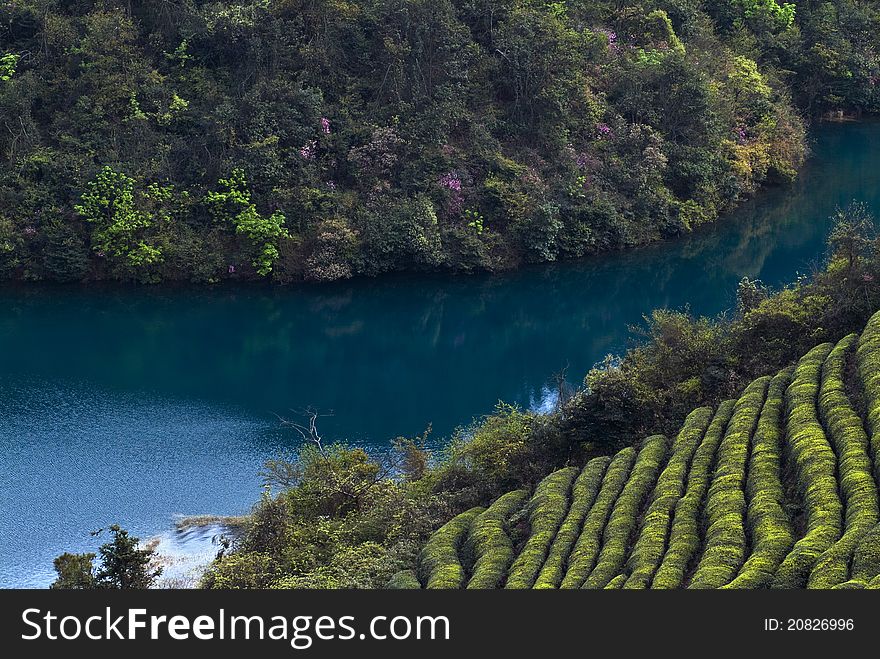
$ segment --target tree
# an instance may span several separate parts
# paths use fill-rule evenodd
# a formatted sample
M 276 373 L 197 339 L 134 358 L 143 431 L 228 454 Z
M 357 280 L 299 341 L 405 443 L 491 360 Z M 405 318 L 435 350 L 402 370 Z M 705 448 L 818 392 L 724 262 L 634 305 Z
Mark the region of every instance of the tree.
M 10 80 L 15 73 L 19 59 L 19 55 L 10 53 L 0 55 L 0 81 L 4 82 Z
M 131 536 L 118 525 L 114 524 L 108 527 L 113 539 L 100 547 L 101 567 L 96 571 L 94 564 L 95 553 L 78 554 L 64 553 L 55 559 L 54 565 L 58 578 L 50 587 L 54 589 L 149 589 L 163 572 L 162 568 L 154 564 L 155 551 L 151 549 L 139 549 L 139 538 Z
M 833 226 L 827 241 L 832 260 L 836 258 L 843 258 L 846 263 L 846 273 L 849 277 L 857 264 L 871 244 L 875 234 L 875 228 L 874 219 L 866 204 L 862 202 L 853 202 L 844 209 L 837 208 L 832 216 Z
M 105 166 L 88 186 L 75 210 L 84 220 L 96 226 L 92 236 L 93 249 L 100 255 L 119 258 L 128 266 L 144 266 L 160 262 L 163 256 L 160 248 L 151 243 L 147 235 L 154 224 L 156 217 L 144 208 L 145 203 L 167 199 L 171 189 L 153 185 L 139 195 L 135 194 L 135 180 L 123 173 L 114 171 L 111 167 Z
M 286 217 L 279 211 L 275 211 L 268 217 L 261 215 L 252 201 L 244 171 L 236 167 L 232 172 L 229 178 L 220 180 L 221 191 L 207 193 L 206 202 L 219 220 L 229 223 L 235 227 L 236 234 L 243 234 L 252 242 L 257 252 L 251 263 L 262 277 L 271 272 L 279 254 L 277 243 L 283 238 L 290 238 L 285 223 Z
M 96 555 L 92 553 L 75 554 L 66 552 L 54 559 L 54 567 L 58 576 L 55 582 L 51 584 L 50 589 L 93 589 L 98 588 L 93 561 Z

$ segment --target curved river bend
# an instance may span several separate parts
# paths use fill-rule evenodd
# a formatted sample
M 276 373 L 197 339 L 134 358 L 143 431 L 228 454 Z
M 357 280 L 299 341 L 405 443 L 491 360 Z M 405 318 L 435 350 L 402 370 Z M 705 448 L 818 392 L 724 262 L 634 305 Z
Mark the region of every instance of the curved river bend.
M 88 533 L 116 521 L 143 538 L 163 535 L 172 552 L 182 539 L 170 532 L 175 516 L 200 513 L 235 514 L 246 512 L 260 494 L 259 468 L 264 461 L 295 448 L 295 437 L 279 428 L 275 415 L 309 405 L 337 413 L 322 426 L 326 436 L 361 444 L 384 445 L 392 436 L 417 434 L 432 422 L 436 439 L 446 437 L 456 425 L 490 411 L 498 399 L 538 408 L 549 400 L 548 378 L 564 366 L 577 378 L 605 355 L 626 348 L 627 327 L 655 307 L 689 307 L 698 314 L 714 314 L 732 306 L 736 282 L 746 274 L 774 285 L 790 281 L 822 257 L 828 217 L 836 205 L 863 199 L 880 214 L 880 123 L 821 126 L 815 132 L 814 156 L 795 185 L 765 192 L 719 224 L 687 239 L 596 259 L 527 269 L 506 275 L 463 277 L 399 277 L 310 287 L 181 289 L 21 286 L 0 289 L 0 586 L 46 586 L 53 578 L 51 559 L 64 550 L 93 550 L 99 542 Z

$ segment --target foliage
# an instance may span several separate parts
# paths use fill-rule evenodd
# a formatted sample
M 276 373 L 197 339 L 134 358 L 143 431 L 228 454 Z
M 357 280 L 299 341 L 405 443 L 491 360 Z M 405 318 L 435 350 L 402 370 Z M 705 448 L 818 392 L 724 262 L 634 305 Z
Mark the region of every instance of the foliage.
M 836 458 L 818 418 L 817 402 L 822 364 L 833 348 L 830 344 L 821 344 L 805 355 L 799 362 L 786 394 L 786 446 L 791 455 L 790 459 L 797 473 L 797 481 L 804 503 L 807 533 L 798 540 L 780 565 L 772 583 L 774 588 L 797 588 L 806 586 L 808 578 L 820 555 L 839 539 L 842 529 L 842 508 L 836 477 Z
M 274 496 L 267 492 L 255 510 L 246 533 L 213 563 L 203 584 L 216 587 L 375 587 L 382 586 L 579 588 L 784 587 L 869 587 L 877 578 L 868 541 L 875 535 L 877 442 L 880 312 L 878 244 L 868 239 L 849 262 L 845 246 L 832 248 L 826 268 L 775 293 L 757 282 L 743 283 L 737 312 L 709 320 L 664 310 L 649 317 L 642 343 L 588 375 L 586 386 L 545 416 L 500 404 L 494 413 L 459 430 L 448 449 L 432 458 L 423 450 L 424 440 L 396 442 L 394 452 L 380 459 L 355 449 L 308 440 L 297 462 L 277 461 L 266 466 L 267 482 L 282 489 Z M 671 448 L 659 435 L 642 442 L 638 453 L 630 441 L 659 428 L 676 434 Z M 871 317 L 857 341 L 854 334 Z
M 879 108 L 877 7 L 852 0 L 808 5 L 765 0 L 729 0 L 713 3 L 561 3 L 399 0 L 319 1 L 314 3 L 214 2 L 159 7 L 156 3 L 59 3 L 25 0 L 0 6 L 0 112 L 11 120 L 0 138 L 3 260 L 6 278 L 180 280 L 258 279 L 323 281 L 402 270 L 494 270 L 639 245 L 690 231 L 714 219 L 765 184 L 793 177 L 804 159 L 804 117 L 872 112 Z M 118 208 L 91 207 L 88 221 L 73 212 L 108 166 L 116 175 L 97 196 Z M 16 249 L 30 228 L 42 237 L 53 226 L 52 248 Z M 171 199 L 148 192 L 150 184 L 173 191 Z
M 695 452 L 702 440 L 712 418 L 712 408 L 704 407 L 695 410 L 687 417 L 673 445 L 670 459 L 658 478 L 654 496 L 645 514 L 638 538 L 629 557 L 622 587 L 628 589 L 638 589 L 647 588 L 664 554 L 667 533 L 677 504 L 683 495 L 686 485 L 688 468 Z
M 745 487 L 749 447 L 764 401 L 770 378 L 766 376 L 756 380 L 748 386 L 735 404 L 731 418 L 719 447 L 713 477 L 705 504 L 705 515 L 707 523 L 704 551 L 690 583 L 689 588 L 718 588 L 730 582 L 736 575 L 745 559 L 747 551 L 745 520 L 747 505 Z
M 218 221 L 228 223 L 235 227 L 235 233 L 244 235 L 253 243 L 256 254 L 253 259 L 252 264 L 260 276 L 267 276 L 272 270 L 273 266 L 279 255 L 277 243 L 280 239 L 290 237 L 284 225 L 286 217 L 277 210 L 268 217 L 262 216 L 251 201 L 251 194 L 248 189 L 244 171 L 236 167 L 228 179 L 220 179 L 221 192 L 208 192 L 205 199 Z
M 94 562 L 96 555 L 92 553 L 78 554 L 64 553 L 54 560 L 54 564 L 58 577 L 51 587 L 57 589 L 93 589 L 97 588 L 120 589 L 146 589 L 152 587 L 162 572 L 162 568 L 155 564 L 155 552 L 151 549 L 139 549 L 139 539 L 131 536 L 123 529 L 115 524 L 108 527 L 113 539 L 99 547 L 100 564 L 96 569 Z
M 569 557 L 579 537 L 586 516 L 597 499 L 604 475 L 610 463 L 610 458 L 604 456 L 590 460 L 577 477 L 572 488 L 572 498 L 571 505 L 554 538 L 546 559 L 535 581 L 534 588 L 538 589 L 555 588 L 561 584 Z
M 528 515 L 530 531 L 528 539 L 511 567 L 505 587 L 511 589 L 523 589 L 532 587 L 543 564 L 555 536 L 569 509 L 571 486 L 579 472 L 578 468 L 570 467 L 555 472 L 541 481 L 528 505 Z
M 98 255 L 120 259 L 125 265 L 135 268 L 151 265 L 162 261 L 162 250 L 150 241 L 149 237 L 156 224 L 169 221 L 168 215 L 155 215 L 147 210 L 152 203 L 170 199 L 171 189 L 153 185 L 135 194 L 135 180 L 123 173 L 115 172 L 111 167 L 104 167 L 93 181 L 88 184 L 79 204 L 73 208 L 81 218 L 96 226 L 92 235 L 92 248 Z
M 795 534 L 789 512 L 786 508 L 787 500 L 782 480 L 783 446 L 783 425 L 784 393 L 791 381 L 793 369 L 789 368 L 781 371 L 771 379 L 752 442 L 747 475 L 746 492 L 748 501 L 747 520 L 751 534 L 753 549 L 736 577 L 724 588 L 765 588 L 772 580 L 776 570 L 791 548 Z

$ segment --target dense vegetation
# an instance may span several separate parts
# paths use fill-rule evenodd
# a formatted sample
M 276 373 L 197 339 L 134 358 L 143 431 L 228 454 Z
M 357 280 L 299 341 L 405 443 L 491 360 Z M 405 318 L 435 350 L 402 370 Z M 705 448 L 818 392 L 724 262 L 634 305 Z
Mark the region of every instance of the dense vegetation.
M 210 587 L 382 587 L 390 583 L 396 587 L 613 587 L 820 586 L 870 582 L 876 560 L 877 484 L 880 479 L 880 375 L 880 315 L 857 336 L 880 304 L 880 247 L 865 209 L 857 204 L 839 212 L 826 268 L 774 294 L 750 280 L 740 283 L 737 313 L 714 320 L 664 310 L 648 318 L 647 340 L 586 376 L 585 387 L 562 401 L 552 414 L 533 414 L 503 405 L 492 415 L 460 431 L 444 454 L 428 456 L 421 440 L 398 442 L 389 459 L 378 463 L 359 450 L 309 441 L 298 464 L 270 463 L 265 473 L 277 494 L 263 497 L 245 530 L 208 570 L 203 584 Z
M 754 380 L 736 401 L 719 406 L 710 424 L 711 409 L 701 407 L 688 416 L 674 443 L 659 435 L 644 439 L 634 461 L 630 460 L 633 448 L 622 449 L 632 467 L 618 478 L 601 478 L 598 471 L 607 461 L 597 457 L 580 472 L 568 466 L 539 482 L 530 501 L 511 505 L 510 495 L 501 496 L 480 515 L 493 517 L 500 541 L 468 551 L 461 539 L 479 531 L 471 513 L 461 513 L 432 535 L 417 558 L 421 580 L 405 572 L 392 579 L 394 587 L 470 587 L 478 574 L 467 567 L 500 558 L 500 566 L 510 562 L 510 547 L 521 549 L 507 575 L 481 587 L 538 588 L 533 577 L 548 561 L 561 574 L 564 588 L 863 588 L 880 587 L 880 566 L 877 469 L 880 456 L 871 448 L 858 407 L 875 408 L 879 403 L 856 374 L 874 374 L 880 366 L 880 312 L 871 319 L 860 338 L 850 334 L 835 345 L 822 343 L 804 356 L 794 368 Z M 586 523 L 574 547 L 555 521 L 580 506 L 572 479 L 588 475 L 593 488 L 600 488 L 592 509 L 606 490 L 613 491 L 610 515 L 606 505 L 599 516 L 599 533 Z M 455 582 L 435 578 L 440 565 L 456 564 L 459 577 Z M 549 557 L 557 536 L 562 547 L 561 560 Z M 519 564 L 530 566 L 526 578 L 515 568 Z M 535 520 L 534 512 L 543 508 L 545 513 Z M 520 521 L 530 511 L 528 525 Z
M 0 4 L 0 278 L 71 280 L 116 279 L 147 281 L 270 277 L 274 281 L 325 280 L 404 269 L 497 269 L 528 261 L 548 261 L 641 243 L 686 232 L 713 219 L 764 182 L 793 177 L 804 156 L 804 117 L 877 111 L 880 20 L 875 4 L 844 0 L 781 3 L 774 0 L 627 0 L 623 2 L 538 2 L 534 0 L 243 0 L 239 2 L 80 0 L 22 0 Z

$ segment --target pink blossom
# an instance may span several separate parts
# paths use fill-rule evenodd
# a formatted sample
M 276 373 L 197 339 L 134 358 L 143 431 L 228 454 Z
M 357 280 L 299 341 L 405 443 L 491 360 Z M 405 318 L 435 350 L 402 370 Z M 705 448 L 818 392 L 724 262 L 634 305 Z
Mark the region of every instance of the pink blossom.
M 322 117 L 320 121 L 321 121 L 321 128 L 323 133 L 329 135 L 331 131 L 330 128 L 330 121 L 327 117 Z
M 234 265 L 230 264 L 229 266 L 228 264 L 228 274 L 234 274 L 236 269 Z
M 461 191 L 461 181 L 457 174 L 453 172 L 449 172 L 442 175 L 439 179 L 440 186 L 454 191 Z
M 37 232 L 35 228 L 31 226 L 26 226 L 23 231 L 24 235 L 28 236 L 32 236 L 36 234 Z
M 610 126 L 605 123 L 598 123 L 596 126 L 597 131 L 601 137 L 613 139 L 614 133 Z
M 862 278 L 863 278 L 863 281 L 868 282 L 872 282 L 875 280 L 874 279 L 873 275 L 869 274 L 864 274 Z
M 303 159 L 308 160 L 313 160 L 315 156 L 315 153 L 317 145 L 315 140 L 309 140 L 300 150 L 300 154 Z

